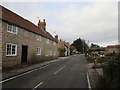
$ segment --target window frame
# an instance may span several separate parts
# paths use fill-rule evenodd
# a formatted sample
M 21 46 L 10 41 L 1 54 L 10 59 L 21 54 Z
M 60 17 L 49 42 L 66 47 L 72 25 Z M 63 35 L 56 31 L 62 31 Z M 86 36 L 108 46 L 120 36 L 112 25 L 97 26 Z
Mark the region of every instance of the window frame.
M 6 56 L 17 56 L 17 44 L 7 43 L 6 44 Z M 7 52 L 7 45 L 10 44 L 11 46 L 11 54 L 8 55 Z M 12 54 L 13 50 L 12 52 L 12 46 L 15 45 L 15 54 Z
M 36 49 L 36 55 L 41 55 L 41 49 L 42 48 L 38 47 Z M 39 50 L 40 53 L 37 52 L 38 48 Z
M 54 55 L 51 53 L 54 51 L 50 50 L 50 56 Z
M 36 35 L 36 39 L 39 41 L 41 41 L 41 36 L 40 35 Z M 38 39 L 38 37 L 39 37 L 39 38 Z
M 54 47 L 56 44 L 56 42 L 54 42 Z
M 49 43 L 51 41 L 48 39 L 46 39 L 46 43 Z
M 49 56 L 49 50 L 46 50 L 46 56 Z
M 15 25 L 8 23 L 7 24 L 7 32 L 14 34 L 18 34 L 18 27 Z M 11 26 L 11 30 L 9 30 L 9 24 Z M 14 31 L 15 31 L 15 32 L 14 33 Z
M 54 57 L 56 55 L 56 51 L 54 51 Z

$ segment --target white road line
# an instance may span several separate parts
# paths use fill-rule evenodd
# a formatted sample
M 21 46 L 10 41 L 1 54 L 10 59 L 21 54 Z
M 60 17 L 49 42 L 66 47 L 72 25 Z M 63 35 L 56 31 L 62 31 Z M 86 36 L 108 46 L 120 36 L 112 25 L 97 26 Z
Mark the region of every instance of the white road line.
M 60 71 L 66 66 L 64 64 L 64 66 L 59 69 L 59 70 L 54 73 L 55 74 L 56 74 Z
M 34 90 L 39 87 L 39 86 L 43 84 L 43 82 L 40 82 L 39 84 L 35 86 L 32 90 Z
M 0 81 L 0 84 L 11 80 L 19 77 L 30 73 L 35 71 L 39 69 L 43 69 L 44 68 L 54 64 L 57 63 L 56 61 L 55 63 L 46 65 L 46 66 L 38 68 L 38 69 L 34 69 L 29 71 L 16 76 L 14 76 L 10 78 L 6 79 L 2 81 Z
M 86 75 L 87 73 L 87 78 L 88 86 L 89 90 L 91 90 L 91 86 L 89 76 L 87 72 Z

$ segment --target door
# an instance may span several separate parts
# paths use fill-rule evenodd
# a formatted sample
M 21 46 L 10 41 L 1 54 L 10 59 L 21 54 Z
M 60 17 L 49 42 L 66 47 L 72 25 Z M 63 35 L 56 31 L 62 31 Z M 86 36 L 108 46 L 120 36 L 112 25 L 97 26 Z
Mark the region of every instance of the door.
M 21 63 L 23 64 L 27 63 L 27 56 L 28 50 L 28 46 L 22 45 L 22 52 Z

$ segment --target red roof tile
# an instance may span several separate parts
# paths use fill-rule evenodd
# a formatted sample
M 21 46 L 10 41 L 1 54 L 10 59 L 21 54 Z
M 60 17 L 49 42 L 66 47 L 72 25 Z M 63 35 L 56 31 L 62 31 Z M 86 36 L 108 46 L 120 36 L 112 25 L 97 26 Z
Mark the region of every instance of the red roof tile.
M 20 27 L 32 32 L 43 36 L 44 37 L 48 38 L 49 39 L 57 42 L 58 41 L 54 38 L 53 37 L 50 33 L 47 32 L 42 30 L 37 26 L 29 21 L 25 19 L 13 12 L 5 8 L 5 7 L 0 6 L 0 9 L 2 7 L 2 17 L 0 17 L 1 19 L 13 24 L 14 24 Z
M 105 50 L 107 48 L 105 47 L 100 47 L 96 48 L 89 48 L 89 50 Z
M 120 47 L 120 45 L 109 45 L 106 47 Z
M 69 42 L 65 42 L 64 44 L 68 47 L 70 46 Z

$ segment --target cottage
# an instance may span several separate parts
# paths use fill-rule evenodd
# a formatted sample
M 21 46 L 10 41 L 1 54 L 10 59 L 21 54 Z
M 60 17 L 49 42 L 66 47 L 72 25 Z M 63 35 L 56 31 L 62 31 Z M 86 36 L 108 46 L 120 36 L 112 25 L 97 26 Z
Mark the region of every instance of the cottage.
M 106 47 L 98 47 L 94 48 L 89 48 L 88 50 L 90 55 L 91 54 L 101 55 L 105 54 Z
M 120 45 L 108 45 L 106 50 L 106 54 L 112 53 L 116 53 L 116 54 L 120 53 Z
M 69 56 L 70 54 L 70 46 L 69 42 L 65 42 L 64 45 L 65 43 L 65 56 Z
M 38 26 L 35 25 L 28 20 L 25 19 L 13 12 L 9 10 L 4 7 L 0 6 L 0 7 L 2 10 L 2 12 L 0 14 L 2 14 L 0 18 L 0 54 L 0 58 L 2 62 L 2 66 L 4 67 L 8 67 L 19 66 L 23 64 L 33 63 L 40 62 L 47 60 L 49 60 L 57 58 L 58 54 L 57 49 L 58 51 L 58 48 L 57 43 L 58 43 L 57 39 L 52 36 L 48 31 L 47 33 L 46 27 L 46 23 L 45 19 L 42 21 L 39 20 L 38 25 Z

